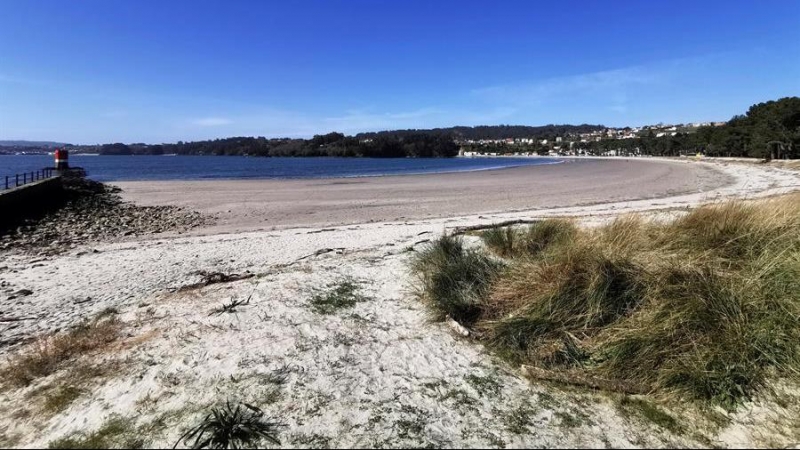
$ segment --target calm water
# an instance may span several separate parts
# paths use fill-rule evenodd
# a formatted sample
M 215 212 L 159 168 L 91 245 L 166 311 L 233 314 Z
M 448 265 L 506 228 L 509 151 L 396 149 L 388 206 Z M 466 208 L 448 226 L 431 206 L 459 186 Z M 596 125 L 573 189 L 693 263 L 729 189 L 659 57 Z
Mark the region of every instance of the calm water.
M 470 171 L 554 163 L 552 159 L 524 158 L 475 158 L 419 159 L 403 158 L 391 159 L 347 158 L 272 158 L 221 156 L 92 156 L 70 155 L 70 165 L 85 168 L 90 178 L 99 181 L 209 179 L 251 179 L 326 178 Z M 18 155 L 14 156 L 0 156 L 0 177 L 53 166 L 53 156 Z

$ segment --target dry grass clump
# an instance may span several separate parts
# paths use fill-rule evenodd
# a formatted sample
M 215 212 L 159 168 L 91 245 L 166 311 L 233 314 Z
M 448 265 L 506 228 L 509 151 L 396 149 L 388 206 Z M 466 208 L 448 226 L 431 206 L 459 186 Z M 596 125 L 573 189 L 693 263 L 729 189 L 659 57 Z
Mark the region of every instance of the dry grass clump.
M 733 202 L 699 208 L 670 224 L 649 223 L 635 217 L 622 218 L 600 229 L 568 231 L 567 238 L 551 239 L 554 233 L 515 231 L 505 252 L 507 264 L 480 285 L 480 296 L 467 289 L 442 290 L 432 283 L 422 285 L 431 305 L 469 303 L 474 314 L 469 319 L 485 332 L 481 335 L 496 350 L 515 361 L 551 370 L 579 370 L 589 376 L 641 386 L 648 391 L 670 392 L 731 407 L 764 387 L 767 376 L 795 378 L 800 370 L 800 194 L 753 203 Z M 438 242 L 421 254 L 415 266 L 422 279 L 432 280 L 442 276 L 468 281 L 477 275 L 462 273 L 473 266 L 462 264 L 464 251 L 445 252 L 453 244 Z M 541 236 L 526 244 L 521 252 L 523 236 Z M 485 257 L 474 251 L 468 258 L 478 261 Z M 420 264 L 423 258 L 437 263 Z
M 76 358 L 88 352 L 94 351 L 108 345 L 119 337 L 120 325 L 118 321 L 112 317 L 83 324 L 69 331 L 41 338 L 33 343 L 25 350 L 9 358 L 6 365 L 0 371 L 0 378 L 6 383 L 16 387 L 26 386 L 38 378 L 45 377 L 54 373 Z
M 494 227 L 481 233 L 482 239 L 489 249 L 502 257 L 536 256 L 554 245 L 568 242 L 577 236 L 578 230 L 574 223 L 565 219 L 546 219 L 523 228 L 505 227 Z

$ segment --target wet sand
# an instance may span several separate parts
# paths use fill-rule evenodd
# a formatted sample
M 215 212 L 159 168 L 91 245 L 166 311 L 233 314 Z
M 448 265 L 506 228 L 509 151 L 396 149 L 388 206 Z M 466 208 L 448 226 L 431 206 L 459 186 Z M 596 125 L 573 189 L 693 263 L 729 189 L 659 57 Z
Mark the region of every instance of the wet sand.
M 732 182 L 731 177 L 709 165 L 677 161 L 620 159 L 569 159 L 561 164 L 459 173 L 375 177 L 302 180 L 228 180 L 115 182 L 123 191 L 123 199 L 145 205 L 175 205 L 218 216 L 218 224 L 205 232 L 283 228 L 295 226 L 319 226 L 448 217 L 476 214 L 533 210 L 665 197 L 707 191 Z

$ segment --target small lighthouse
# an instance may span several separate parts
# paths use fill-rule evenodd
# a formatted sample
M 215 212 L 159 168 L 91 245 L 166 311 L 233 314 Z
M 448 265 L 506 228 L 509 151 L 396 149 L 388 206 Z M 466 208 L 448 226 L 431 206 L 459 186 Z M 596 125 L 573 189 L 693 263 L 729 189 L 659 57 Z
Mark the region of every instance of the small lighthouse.
M 54 153 L 55 161 L 55 166 L 56 170 L 65 170 L 69 169 L 68 158 L 68 151 L 64 149 L 56 149 Z

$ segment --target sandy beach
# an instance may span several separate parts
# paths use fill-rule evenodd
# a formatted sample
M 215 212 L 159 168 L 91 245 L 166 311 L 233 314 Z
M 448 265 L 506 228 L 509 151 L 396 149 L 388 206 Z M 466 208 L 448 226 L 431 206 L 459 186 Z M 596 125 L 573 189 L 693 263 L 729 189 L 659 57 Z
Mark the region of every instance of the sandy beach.
M 217 216 L 218 224 L 189 234 L 123 238 L 111 243 L 87 243 L 63 255 L 44 257 L 7 253 L 0 262 L 0 278 L 7 293 L 25 288 L 33 292 L 22 299 L 0 295 L 3 318 L 20 318 L 0 323 L 4 341 L 16 343 L 0 347 L 2 357 L 14 354 L 36 337 L 65 330 L 112 307 L 122 328 L 121 337 L 106 348 L 82 355 L 71 365 L 24 388 L 0 391 L 0 446 L 41 447 L 57 439 L 91 435 L 116 420 L 125 420 L 118 445 L 135 436 L 146 446 L 170 446 L 212 406 L 231 400 L 253 403 L 282 423 L 282 447 L 417 446 L 454 447 L 644 447 L 707 446 L 736 447 L 790 444 L 794 431 L 770 426 L 798 411 L 751 403 L 718 428 L 685 418 L 679 405 L 670 411 L 685 431 L 676 434 L 623 410 L 614 396 L 527 381 L 518 371 L 442 323 L 433 323 L 411 292 L 414 285 L 406 266 L 415 249 L 454 227 L 567 215 L 588 226 L 633 211 L 667 218 L 699 204 L 733 198 L 758 198 L 800 190 L 800 172 L 761 165 L 730 162 L 585 159 L 559 165 L 456 174 L 329 180 L 119 182 L 125 199 L 146 205 L 178 205 Z M 366 300 L 335 314 L 322 316 L 309 306 L 312 295 L 346 278 L 359 285 Z M 185 289 L 202 279 L 200 271 L 254 275 L 244 280 Z M 78 394 L 58 410 L 46 409 L 46 400 L 71 379 Z M 72 367 L 116 367 L 102 376 L 76 380 Z M 218 314 L 213 311 L 234 299 L 249 301 L 230 313 Z
M 563 164 L 533 166 L 472 172 L 419 175 L 308 180 L 243 180 L 115 182 L 123 191 L 123 199 L 145 205 L 175 205 L 218 216 L 218 226 L 203 231 L 207 233 L 280 228 L 294 226 L 320 226 L 451 217 L 477 214 L 533 210 L 666 197 L 690 193 L 704 193 L 735 181 L 730 175 L 711 166 L 683 162 L 628 159 L 565 159 Z

